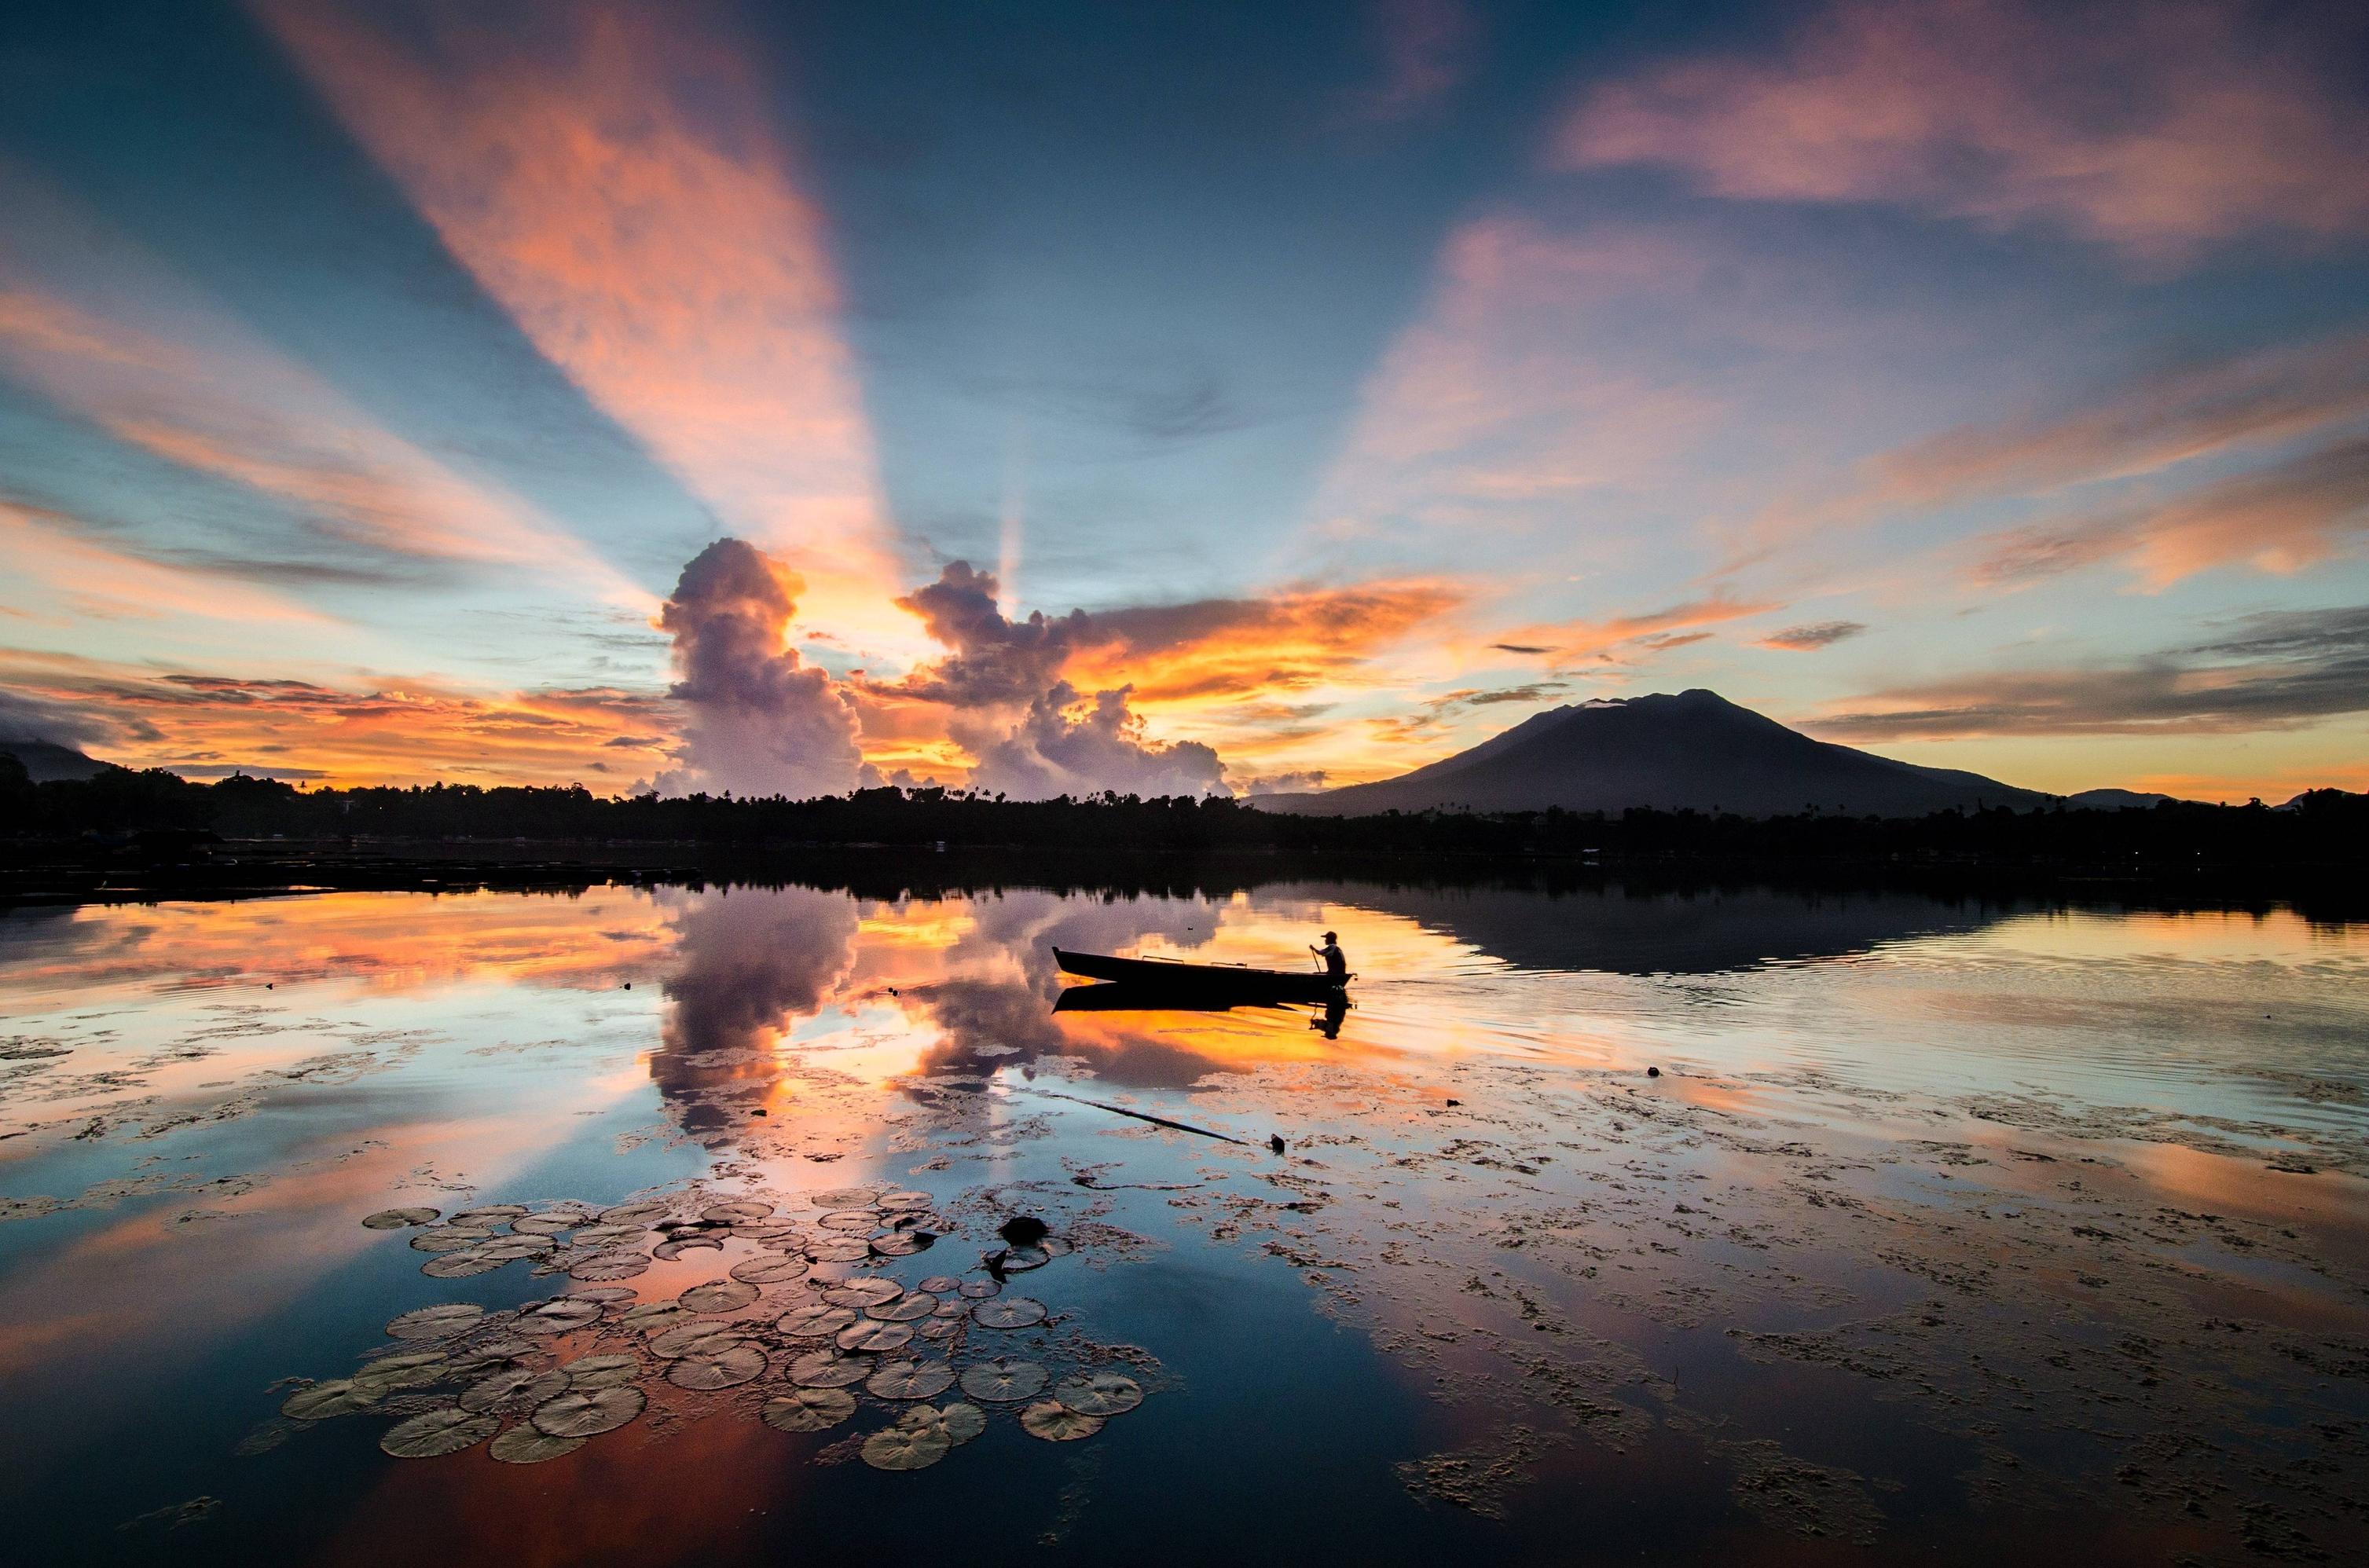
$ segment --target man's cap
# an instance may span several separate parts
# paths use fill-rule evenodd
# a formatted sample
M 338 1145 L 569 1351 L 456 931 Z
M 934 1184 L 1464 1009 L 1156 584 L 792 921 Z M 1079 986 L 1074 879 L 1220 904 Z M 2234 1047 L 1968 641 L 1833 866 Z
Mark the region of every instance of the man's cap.
M 1327 940 L 1332 940 L 1336 938 L 1336 932 L 1328 931 L 1322 933 Z

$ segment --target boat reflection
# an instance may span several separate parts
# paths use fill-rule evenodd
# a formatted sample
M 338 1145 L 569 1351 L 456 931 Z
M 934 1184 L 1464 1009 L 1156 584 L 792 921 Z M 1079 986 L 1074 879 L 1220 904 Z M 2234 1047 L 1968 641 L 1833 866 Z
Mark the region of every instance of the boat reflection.
M 1278 1015 L 1301 1013 L 1304 1006 L 1253 1001 L 1196 1001 L 1164 990 L 1116 983 L 1096 983 L 1068 987 L 1054 999 L 1054 1013 L 1224 1013 L 1245 1010 Z M 1336 994 L 1309 1010 L 1309 1026 L 1330 1039 L 1337 1039 L 1352 1004 L 1345 995 Z

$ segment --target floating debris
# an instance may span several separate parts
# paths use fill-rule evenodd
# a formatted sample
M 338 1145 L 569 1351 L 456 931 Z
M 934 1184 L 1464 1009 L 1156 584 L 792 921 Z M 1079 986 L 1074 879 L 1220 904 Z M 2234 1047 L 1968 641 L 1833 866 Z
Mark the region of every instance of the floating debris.
M 859 1406 L 855 1397 L 839 1387 L 805 1387 L 768 1400 L 760 1413 L 766 1424 L 784 1431 L 805 1432 L 820 1431 L 838 1425 L 851 1417 Z
M 1072 1441 L 1093 1436 L 1102 1429 L 1104 1424 L 1102 1418 L 1082 1413 L 1060 1402 L 1047 1401 L 1031 1405 L 1021 1413 L 1021 1425 L 1030 1435 L 1047 1441 L 1059 1442 Z
M 1052 1398 L 1066 1407 L 1081 1414 L 1105 1418 L 1133 1410 L 1141 1403 L 1144 1396 L 1141 1387 L 1134 1379 L 1115 1371 L 1095 1370 L 1055 1386 Z
M 967 1367 L 959 1377 L 963 1391 L 971 1398 L 990 1403 L 1012 1402 L 1031 1399 L 1045 1387 L 1048 1378 L 1047 1369 L 1037 1364 L 1022 1361 L 997 1359 Z
M 971 1310 L 971 1319 L 984 1328 L 1008 1330 L 1027 1327 L 1045 1321 L 1048 1310 L 1042 1301 L 1024 1297 L 1012 1297 L 981 1302 Z
M 956 1377 L 949 1364 L 940 1361 L 893 1360 L 881 1363 L 864 1386 L 878 1399 L 898 1401 L 933 1399 L 952 1385 Z
M 549 1436 L 581 1439 L 617 1429 L 634 1420 L 647 1406 L 647 1398 L 639 1388 L 622 1385 L 566 1391 L 535 1407 L 531 1417 L 534 1429 Z
M 382 1210 L 366 1217 L 360 1221 L 364 1227 L 375 1230 L 396 1230 L 430 1224 L 439 1218 L 440 1211 L 430 1207 L 401 1207 Z
M 392 1337 L 406 1340 L 442 1339 L 460 1334 L 476 1327 L 486 1316 L 483 1309 L 474 1304 L 450 1303 L 420 1308 L 399 1315 L 385 1325 L 385 1333 Z
M 491 1437 L 501 1425 L 495 1415 L 447 1408 L 426 1411 L 399 1423 L 380 1437 L 380 1448 L 393 1457 L 410 1459 L 440 1457 L 462 1451 Z
M 492 1442 L 488 1450 L 492 1458 L 502 1462 L 515 1464 L 532 1464 L 563 1457 L 583 1447 L 586 1439 L 579 1437 L 555 1436 L 541 1432 L 530 1425 L 518 1425 L 502 1431 Z

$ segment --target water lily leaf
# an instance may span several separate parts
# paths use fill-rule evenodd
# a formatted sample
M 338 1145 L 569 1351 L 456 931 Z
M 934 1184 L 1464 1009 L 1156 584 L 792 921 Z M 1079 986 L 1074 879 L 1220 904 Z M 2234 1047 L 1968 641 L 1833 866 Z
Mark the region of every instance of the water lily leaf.
M 876 1229 L 880 1223 L 880 1216 L 869 1208 L 826 1213 L 816 1222 L 822 1230 L 839 1232 L 865 1233 Z
M 499 1461 L 515 1464 L 532 1464 L 562 1457 L 584 1446 L 584 1438 L 554 1436 L 541 1432 L 530 1425 L 512 1425 L 498 1435 L 488 1448 L 491 1457 Z
M 690 1321 L 689 1315 L 672 1299 L 635 1303 L 623 1311 L 618 1320 L 621 1325 L 643 1333 L 657 1333 L 682 1325 Z
M 386 1333 L 395 1338 L 407 1340 L 442 1339 L 462 1333 L 478 1326 L 486 1315 L 482 1307 L 464 1303 L 447 1303 L 420 1308 L 399 1315 L 385 1325 Z
M 606 1305 L 634 1299 L 635 1293 L 630 1289 L 615 1287 L 576 1287 L 568 1289 L 566 1293 L 571 1298 Z
M 447 1224 L 420 1230 L 408 1240 L 413 1250 L 434 1253 L 447 1253 L 483 1244 L 495 1239 L 496 1232 L 486 1228 Z
M 875 1202 L 875 1206 L 882 1209 L 892 1211 L 923 1209 L 930 1207 L 933 1201 L 929 1194 L 917 1191 L 893 1191 L 881 1195 Z
M 955 1276 L 942 1275 L 930 1276 L 921 1280 L 916 1288 L 940 1296 L 956 1294 L 960 1289 L 960 1281 Z
M 654 1200 L 641 1200 L 610 1207 L 600 1211 L 598 1218 L 603 1225 L 631 1226 L 639 1229 L 645 1229 L 666 1217 L 670 1208 L 665 1203 Z
M 735 1201 L 714 1205 L 702 1211 L 702 1218 L 713 1223 L 723 1224 L 751 1223 L 768 1219 L 774 1213 L 773 1207 L 768 1203 L 754 1201 Z
M 1005 1273 L 1025 1272 L 1042 1266 L 1050 1261 L 1050 1254 L 1042 1246 L 1013 1246 L 1006 1249 L 1001 1265 Z
M 568 1375 L 555 1371 L 536 1371 L 530 1368 L 521 1368 L 494 1373 L 470 1385 L 459 1397 L 460 1409 L 473 1413 L 536 1406 L 567 1391 L 569 1384 Z
M 958 1287 L 959 1293 L 962 1297 L 973 1299 L 987 1299 L 998 1296 L 1001 1291 L 1001 1285 L 993 1279 L 964 1280 Z
M 719 1313 L 736 1310 L 756 1299 L 758 1291 L 755 1286 L 738 1280 L 708 1281 L 682 1291 L 676 1299 L 688 1310 L 704 1313 Z
M 583 1438 L 615 1430 L 635 1418 L 647 1405 L 647 1396 L 637 1388 L 626 1384 L 587 1390 L 570 1390 L 535 1407 L 531 1419 L 535 1429 L 550 1436 Z
M 324 1420 L 368 1408 L 381 1396 L 350 1379 L 327 1379 L 292 1392 L 282 1403 L 280 1413 L 293 1419 L 311 1421 Z
M 762 1348 L 746 1339 L 719 1350 L 704 1350 L 700 1355 L 678 1359 L 670 1364 L 667 1374 L 669 1380 L 687 1389 L 712 1391 L 750 1381 L 763 1373 L 767 1363 Z
M 1045 1367 L 1025 1361 L 997 1359 L 965 1368 L 960 1379 L 962 1391 L 972 1399 L 992 1403 L 1012 1402 L 1033 1398 L 1046 1384 L 1049 1376 Z
M 723 1245 L 722 1238 L 711 1235 L 695 1234 L 670 1238 L 651 1248 L 654 1256 L 664 1261 L 672 1261 L 678 1258 L 686 1251 L 702 1249 L 721 1250 Z
M 1092 1436 L 1102 1429 L 1104 1422 L 1101 1418 L 1079 1413 L 1054 1400 L 1031 1405 L 1022 1413 L 1021 1425 L 1031 1436 L 1053 1442 L 1073 1441 Z
M 1139 1383 L 1128 1376 L 1111 1370 L 1097 1370 L 1064 1381 L 1053 1388 L 1053 1399 L 1083 1415 L 1108 1417 L 1133 1410 L 1143 1402 L 1144 1394 Z
M 867 1245 L 873 1253 L 885 1257 L 898 1257 L 913 1255 L 932 1245 L 935 1236 L 926 1233 L 912 1233 L 894 1232 L 871 1238 Z
M 842 1350 L 874 1354 L 884 1353 L 903 1348 L 913 1338 L 913 1332 L 908 1325 L 864 1319 L 841 1331 L 835 1337 L 835 1343 Z
M 849 1208 L 871 1205 L 877 1188 L 872 1187 L 848 1187 L 810 1192 L 804 1196 L 810 1207 L 829 1210 Z
M 768 1424 L 783 1431 L 807 1432 L 823 1430 L 845 1421 L 858 1409 L 856 1398 L 841 1387 L 797 1388 L 789 1393 L 768 1400 L 760 1413 Z
M 885 1471 L 911 1471 L 928 1467 L 943 1459 L 952 1447 L 951 1438 L 936 1425 L 898 1425 L 885 1428 L 869 1436 L 861 1448 L 861 1456 L 867 1466 Z
M 775 1326 L 779 1332 L 795 1338 L 830 1338 L 857 1321 L 858 1314 L 850 1308 L 810 1304 L 794 1309 L 778 1319 Z
M 882 1322 L 910 1322 L 933 1315 L 938 1305 L 937 1298 L 926 1292 L 913 1292 L 887 1301 L 872 1304 L 864 1308 L 865 1315 Z
M 939 1412 L 940 1425 L 954 1444 L 966 1443 L 984 1433 L 987 1424 L 985 1413 L 973 1404 L 957 1402 L 943 1407 Z
M 426 1225 L 437 1220 L 440 1211 L 431 1207 L 399 1207 L 381 1210 L 364 1218 L 360 1222 L 364 1227 L 375 1230 L 395 1230 Z
M 849 1280 L 824 1292 L 823 1299 L 830 1304 L 863 1309 L 894 1300 L 904 1294 L 903 1287 L 894 1280 L 866 1276 Z
M 600 1303 L 573 1297 L 564 1296 L 547 1299 L 521 1311 L 515 1326 L 522 1333 L 536 1335 L 562 1333 L 579 1330 L 599 1321 L 602 1314 Z
M 422 1274 L 434 1278 L 464 1278 L 493 1272 L 516 1260 L 506 1256 L 483 1254 L 474 1248 L 431 1257 L 421 1268 Z
M 431 1458 L 460 1452 L 493 1436 L 500 1423 L 493 1414 L 467 1413 L 457 1409 L 438 1409 L 420 1413 L 396 1425 L 381 1437 L 380 1446 L 384 1452 L 397 1458 Z
M 572 1278 L 587 1281 L 611 1281 L 634 1277 L 647 1271 L 650 1265 L 650 1260 L 638 1253 L 616 1252 L 601 1254 L 571 1265 L 567 1271 Z
M 789 1362 L 787 1376 L 792 1383 L 807 1388 L 842 1388 L 863 1381 L 872 1369 L 872 1364 L 865 1359 L 842 1356 L 833 1349 L 824 1348 L 805 1353 Z
M 805 1249 L 807 1255 L 816 1263 L 847 1263 L 862 1261 L 871 1256 L 869 1245 L 862 1240 L 842 1237 L 817 1241 L 807 1243 Z
M 429 1386 L 442 1380 L 453 1371 L 453 1365 L 441 1352 L 409 1352 L 381 1357 L 368 1363 L 354 1375 L 356 1384 L 380 1396 L 396 1390 Z
M 452 1223 L 463 1225 L 487 1226 L 499 1224 L 526 1215 L 529 1211 L 525 1207 L 515 1205 L 491 1205 L 476 1207 L 455 1213 L 452 1218 Z
M 1048 1310 L 1041 1301 L 1024 1297 L 1012 1297 L 981 1302 L 971 1310 L 972 1320 L 982 1326 L 991 1329 L 1007 1330 L 1027 1327 L 1045 1321 Z
M 951 1368 L 943 1361 L 899 1360 L 884 1361 L 864 1383 L 867 1391 L 883 1400 L 931 1400 L 953 1384 L 955 1376 Z
M 578 1229 L 582 1222 L 581 1219 L 572 1215 L 545 1213 L 526 1215 L 511 1222 L 512 1233 L 556 1236 Z
M 810 1266 L 803 1257 L 777 1255 L 747 1260 L 736 1265 L 728 1271 L 732 1278 L 754 1286 L 792 1281 L 806 1277 Z
M 581 1228 L 576 1232 L 575 1241 L 578 1245 L 607 1250 L 627 1243 L 638 1244 L 648 1233 L 647 1228 L 637 1225 L 618 1225 L 603 1223 Z
M 653 1354 L 665 1359 L 701 1356 L 747 1340 L 746 1333 L 727 1324 L 692 1321 L 670 1328 L 650 1339 L 649 1347 Z
M 639 1373 L 640 1364 L 635 1356 L 618 1354 L 603 1354 L 579 1357 L 562 1365 L 559 1370 L 567 1376 L 570 1389 L 586 1391 L 631 1384 Z

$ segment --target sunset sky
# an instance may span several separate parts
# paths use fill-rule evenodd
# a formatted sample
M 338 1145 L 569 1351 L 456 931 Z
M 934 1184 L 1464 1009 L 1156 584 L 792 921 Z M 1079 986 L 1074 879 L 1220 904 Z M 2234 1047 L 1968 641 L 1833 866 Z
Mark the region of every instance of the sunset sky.
M 2369 782 L 2369 13 L 2344 6 L 1901 1 L 1692 7 L 1397 0 L 1335 6 L 129 3 L 6 6 L 0 21 L 0 730 L 189 774 L 814 792 L 924 778 L 1025 793 L 1298 788 L 1402 773 L 1562 703 L 1705 686 L 1823 738 L 2056 792 L 2114 784 L 2234 799 Z

